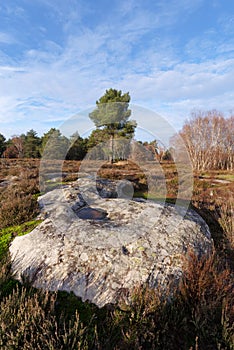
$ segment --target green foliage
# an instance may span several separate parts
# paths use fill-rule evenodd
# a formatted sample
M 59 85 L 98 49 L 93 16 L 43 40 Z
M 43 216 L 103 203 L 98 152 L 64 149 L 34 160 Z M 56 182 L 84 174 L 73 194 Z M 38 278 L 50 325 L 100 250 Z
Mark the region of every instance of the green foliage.
M 26 222 L 20 225 L 13 226 L 2 230 L 1 232 L 10 233 L 14 236 L 22 236 L 27 234 L 30 232 L 39 225 L 42 221 L 43 220 L 33 220 Z
M 0 235 L 0 259 L 2 259 L 5 254 L 6 254 L 10 243 L 12 239 L 12 235 L 11 233 L 7 233 L 1 232 Z
M 32 220 L 34 221 L 29 221 L 24 223 L 20 225 L 16 225 L 5 228 L 0 230 L 0 259 L 2 259 L 7 252 L 10 243 L 15 236 L 21 236 L 26 234 L 30 232 L 43 221 L 41 220 Z
M 173 159 L 172 155 L 169 149 L 167 149 L 162 156 L 162 160 L 172 161 Z
M 92 132 L 87 142 L 88 152 L 90 149 L 89 155 L 89 159 L 108 159 L 109 157 L 110 148 L 108 144 L 109 139 L 110 135 L 108 134 L 107 130 L 103 129 L 97 129 L 93 131 Z
M 73 134 L 70 139 L 70 147 L 67 153 L 66 158 L 68 160 L 81 160 L 85 157 L 87 150 L 87 145 L 88 139 L 83 139 L 77 132 Z
M 19 136 L 16 135 L 7 141 L 6 145 L 6 149 L 4 153 L 4 156 L 7 158 L 22 158 L 24 154 L 23 151 L 23 135 Z
M 24 143 L 23 148 L 24 146 L 24 157 L 27 158 L 39 158 L 40 156 L 40 150 L 41 140 L 37 135 L 36 131 L 35 131 L 32 129 L 25 134 L 27 135 L 23 135 L 23 139 Z
M 110 89 L 105 91 L 107 92 L 96 102 L 96 109 L 88 115 L 98 129 L 102 128 L 103 133 L 102 134 L 104 137 L 102 141 L 103 143 L 106 139 L 110 139 L 110 160 L 112 163 L 115 159 L 115 151 L 114 138 L 118 137 L 123 138 L 132 139 L 136 126 L 136 121 L 128 121 L 131 114 L 131 110 L 127 109 L 129 108 L 130 97 L 129 93 L 122 94 L 121 90 Z M 93 140 L 93 134 L 90 139 Z M 93 142 L 91 140 L 90 144 Z
M 32 129 L 25 134 L 12 137 L 6 144 L 4 136 L 0 134 L 0 157 L 5 150 L 5 158 L 40 158 L 42 155 L 44 159 L 71 160 L 82 160 L 85 156 L 88 150 L 98 143 L 94 139 L 97 135 L 94 131 L 89 138 L 84 140 L 76 131 L 69 139 L 60 133 L 60 129 L 52 128 L 41 137 L 38 136 L 36 131 Z M 102 129 L 101 137 L 101 143 L 115 137 L 130 139 L 133 137 L 137 122 L 128 120 L 131 114 L 129 107 L 130 97 L 129 93 L 123 94 L 121 90 L 109 89 L 96 103 L 97 107 L 89 116 L 93 121 L 98 129 Z M 117 150 L 117 145 L 112 144 L 104 153 L 105 157 L 107 153 L 113 162 L 114 153 L 112 148 L 116 148 L 115 156 L 117 160 L 120 154 L 124 154 L 123 150 Z
M 6 148 L 6 140 L 4 136 L 0 133 L 0 158 L 1 156 L 5 150 Z
M 87 145 L 88 147 L 88 149 L 90 149 L 94 147 L 103 142 L 107 142 L 109 139 L 109 134 L 107 133 L 105 129 L 95 129 L 97 130 L 93 130 L 89 137 Z
M 44 159 L 61 159 L 61 160 L 65 159 L 67 152 L 69 148 L 69 140 L 64 136 L 61 133 L 58 129 L 52 128 L 48 131 L 48 132 L 43 135 L 42 140 L 42 146 L 41 155 L 42 153 Z
M 92 120 L 97 127 L 105 127 L 112 132 L 116 129 L 121 128 L 127 121 L 131 114 L 131 112 L 128 108 L 130 100 L 130 96 L 129 93 L 122 94 L 121 90 L 110 89 L 105 91 L 107 92 L 96 102 L 97 106 L 95 110 L 89 114 L 90 119 Z

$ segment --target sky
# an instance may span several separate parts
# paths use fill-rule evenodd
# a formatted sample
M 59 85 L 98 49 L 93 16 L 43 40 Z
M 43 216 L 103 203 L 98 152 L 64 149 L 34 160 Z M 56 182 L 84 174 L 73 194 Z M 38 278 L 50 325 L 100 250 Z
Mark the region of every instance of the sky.
M 216 109 L 228 116 L 234 111 L 234 0 L 228 0 L 111 0 L 0 0 L 0 131 L 6 138 L 26 132 L 31 129 L 36 130 L 40 136 L 52 127 L 66 126 L 73 116 L 78 114 L 80 119 L 84 121 L 88 119 L 84 112 L 95 107 L 95 102 L 105 93 L 106 89 L 113 88 L 130 93 L 132 104 L 156 113 L 176 130 L 180 129 L 193 110 L 207 110 Z M 139 123 L 143 129 L 145 124 L 148 130 L 158 127 L 157 118 L 146 121 L 147 117 L 143 116 Z M 78 132 L 82 135 L 91 125 L 81 126 L 81 132 L 78 124 Z

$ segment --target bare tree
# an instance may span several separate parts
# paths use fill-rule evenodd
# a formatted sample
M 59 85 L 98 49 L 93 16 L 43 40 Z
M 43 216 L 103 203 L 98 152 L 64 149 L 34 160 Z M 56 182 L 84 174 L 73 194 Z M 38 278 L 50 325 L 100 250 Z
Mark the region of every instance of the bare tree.
M 191 118 L 187 121 L 185 123 L 179 135 L 184 141 L 191 160 L 193 165 L 194 170 L 199 171 L 209 169 L 226 169 L 233 170 L 234 154 L 234 117 L 232 116 L 226 119 L 224 117 L 219 111 L 213 110 L 207 112 L 197 111 L 192 113 Z M 176 138 L 174 138 L 174 144 L 176 144 Z
M 22 137 L 18 136 L 13 136 L 11 140 L 12 144 L 15 148 L 17 152 L 17 156 L 18 158 L 22 158 L 24 154 L 24 150 Z

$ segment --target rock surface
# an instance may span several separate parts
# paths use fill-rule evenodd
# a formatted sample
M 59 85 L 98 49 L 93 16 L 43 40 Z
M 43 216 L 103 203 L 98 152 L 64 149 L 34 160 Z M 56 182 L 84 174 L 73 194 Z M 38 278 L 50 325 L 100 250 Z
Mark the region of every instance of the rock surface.
M 84 219 L 80 217 L 79 211 L 88 207 L 81 195 L 76 183 L 54 190 L 40 197 L 39 200 L 45 220 L 35 229 L 27 235 L 15 238 L 10 247 L 12 262 L 12 270 L 16 279 L 21 280 L 22 276 L 27 277 L 35 287 L 56 290 L 72 291 L 84 301 L 88 300 L 101 307 L 108 303 L 115 303 L 122 290 L 126 292 L 138 284 L 147 284 L 151 287 L 167 286 L 169 281 L 176 282 L 182 276 L 184 258 L 189 249 L 193 249 L 199 255 L 206 254 L 212 247 L 212 241 L 208 227 L 202 218 L 194 211 L 167 205 L 158 204 L 152 201 L 136 201 L 123 198 L 104 198 L 92 197 L 91 213 L 105 213 L 96 220 L 95 215 Z

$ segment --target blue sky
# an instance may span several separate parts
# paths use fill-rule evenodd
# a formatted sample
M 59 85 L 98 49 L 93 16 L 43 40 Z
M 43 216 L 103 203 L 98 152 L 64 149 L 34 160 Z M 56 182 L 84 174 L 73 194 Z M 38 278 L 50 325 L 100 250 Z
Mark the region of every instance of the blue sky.
M 95 101 L 110 87 L 130 92 L 132 103 L 157 112 L 178 130 L 193 109 L 217 109 L 227 115 L 234 109 L 234 0 L 131 0 L 127 1 L 87 0 L 1 0 L 0 5 L 0 132 L 7 137 L 25 132 L 32 128 L 41 135 L 51 127 L 58 127 L 75 114 L 95 105 Z

